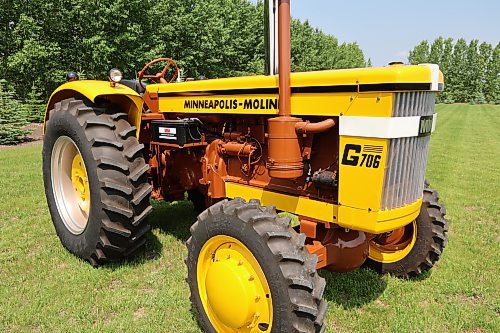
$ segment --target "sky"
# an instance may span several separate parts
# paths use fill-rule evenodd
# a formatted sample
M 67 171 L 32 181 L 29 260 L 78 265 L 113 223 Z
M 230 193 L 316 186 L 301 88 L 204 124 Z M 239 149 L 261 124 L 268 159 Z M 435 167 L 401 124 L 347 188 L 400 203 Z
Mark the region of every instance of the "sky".
M 490 43 L 494 46 L 500 42 L 500 0 L 433 0 L 406 1 L 384 0 L 291 0 L 292 16 L 304 20 L 308 20 L 310 24 L 339 39 L 339 42 L 357 42 L 363 50 L 366 58 L 371 58 L 373 66 L 383 66 L 392 61 L 407 61 L 408 51 L 424 39 L 432 41 L 439 36 L 457 38 L 463 37 L 468 41 L 476 39 Z

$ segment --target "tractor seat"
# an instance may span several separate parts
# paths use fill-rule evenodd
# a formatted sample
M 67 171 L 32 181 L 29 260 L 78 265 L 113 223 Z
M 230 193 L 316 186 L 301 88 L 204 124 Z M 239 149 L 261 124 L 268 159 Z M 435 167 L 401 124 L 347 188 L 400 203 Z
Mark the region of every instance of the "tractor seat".
M 130 88 L 140 94 L 142 94 L 145 92 L 145 88 L 136 80 L 121 80 L 120 83 Z

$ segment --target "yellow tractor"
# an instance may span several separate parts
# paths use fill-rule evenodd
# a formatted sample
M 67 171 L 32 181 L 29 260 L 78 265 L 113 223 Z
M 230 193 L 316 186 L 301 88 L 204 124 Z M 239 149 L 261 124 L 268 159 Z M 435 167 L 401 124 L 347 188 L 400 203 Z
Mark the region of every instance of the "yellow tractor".
M 437 192 L 429 188 L 425 176 L 430 136 L 436 124 L 434 109 L 436 94 L 443 89 L 443 76 L 436 64 L 409 66 L 394 64 L 387 67 L 298 73 L 290 73 L 290 0 L 270 0 L 265 3 L 267 14 L 267 75 L 219 79 L 177 80 L 179 70 L 175 61 L 167 58 L 156 59 L 140 70 L 137 80 L 124 80 L 119 69 L 110 70 L 109 81 L 79 81 L 77 73 L 69 73 L 67 82 L 54 91 L 47 105 L 43 154 L 43 170 L 47 201 L 56 231 L 63 245 L 76 256 L 96 265 L 129 257 L 144 245 L 149 228 L 147 217 L 152 210 L 150 199 L 173 201 L 183 200 L 186 194 L 200 214 L 191 228 L 186 264 L 192 304 L 202 328 L 207 332 L 324 332 L 327 304 L 323 297 L 326 281 L 316 273 L 320 269 L 344 272 L 368 265 L 380 272 L 407 278 L 417 277 L 434 266 L 446 245 L 448 227 Z M 152 71 L 159 63 L 163 68 L 158 72 Z M 290 225 L 294 214 L 297 224 Z

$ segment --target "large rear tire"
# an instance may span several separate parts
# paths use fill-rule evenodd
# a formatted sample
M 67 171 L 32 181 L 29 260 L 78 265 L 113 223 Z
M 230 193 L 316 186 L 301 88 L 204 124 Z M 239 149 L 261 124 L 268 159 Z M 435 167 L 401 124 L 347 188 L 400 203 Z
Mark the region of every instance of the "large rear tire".
M 325 280 L 316 273 L 317 257 L 308 253 L 304 246 L 305 237 L 295 232 L 290 226 L 290 218 L 280 218 L 273 207 L 262 207 L 257 199 L 247 203 L 241 198 L 230 201 L 226 200 L 217 203 L 200 214 L 197 221 L 191 228 L 192 237 L 187 242 L 189 255 L 186 262 L 188 269 L 188 281 L 191 292 L 191 300 L 199 321 L 205 332 L 246 332 L 250 333 L 265 332 L 299 332 L 314 333 L 323 332 L 327 329 L 323 322 L 327 311 L 327 304 L 322 298 L 325 287 Z
M 146 241 L 145 235 L 150 229 L 146 216 L 152 211 L 149 199 L 152 188 L 147 179 L 148 166 L 145 162 L 143 154 L 144 146 L 138 142 L 135 136 L 136 129 L 127 122 L 127 114 L 117 112 L 110 108 L 96 106 L 89 101 L 70 98 L 56 104 L 49 114 L 43 145 L 43 172 L 47 202 L 56 231 L 64 247 L 78 257 L 88 261 L 94 265 L 127 257 L 137 251 Z
M 429 188 L 426 182 L 423 197 L 423 201 L 420 213 L 414 222 L 402 228 L 386 234 L 377 236 L 370 242 L 369 253 L 369 257 L 366 262 L 366 265 L 383 274 L 388 273 L 401 278 L 414 278 L 419 276 L 431 269 L 440 258 L 447 243 L 448 237 L 448 223 L 445 218 L 446 210 L 444 205 L 440 204 L 438 192 Z

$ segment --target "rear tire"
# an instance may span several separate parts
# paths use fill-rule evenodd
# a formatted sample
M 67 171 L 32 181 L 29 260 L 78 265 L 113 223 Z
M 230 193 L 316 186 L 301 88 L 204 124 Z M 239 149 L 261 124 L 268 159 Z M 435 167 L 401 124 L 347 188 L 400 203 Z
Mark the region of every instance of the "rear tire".
M 415 221 L 416 231 L 416 237 L 413 246 L 407 255 L 398 261 L 392 262 L 386 262 L 375 260 L 371 254 L 365 264 L 382 274 L 388 273 L 401 278 L 414 278 L 420 276 L 425 272 L 431 269 L 440 258 L 448 240 L 448 223 L 445 218 L 446 210 L 444 205 L 440 204 L 438 192 L 430 188 L 426 182 L 424 190 L 423 201 L 420 213 Z M 370 251 L 372 251 L 373 244 L 370 244 Z
M 290 226 L 290 218 L 279 218 L 274 207 L 262 207 L 257 199 L 247 203 L 242 199 L 238 198 L 231 201 L 225 200 L 217 203 L 200 214 L 197 221 L 191 228 L 191 238 L 187 241 L 188 255 L 186 262 L 188 270 L 188 281 L 191 292 L 191 300 L 199 321 L 205 332 L 216 333 L 215 326 L 223 327 L 218 320 L 216 324 L 212 323 L 202 300 L 205 295 L 200 295 L 200 289 L 208 288 L 203 275 L 198 276 L 200 267 L 207 263 L 202 262 L 204 246 L 218 237 L 231 237 L 242 243 L 252 254 L 258 262 L 259 269 L 264 273 L 272 297 L 272 323 L 259 323 L 259 329 L 251 332 L 291 332 L 322 333 L 327 329 L 323 321 L 329 304 L 322 298 L 326 283 L 316 272 L 317 257 L 309 253 L 304 247 L 305 236 L 295 232 Z M 228 310 L 240 302 L 236 294 L 227 305 Z M 220 262 L 215 251 L 209 264 Z M 250 332 L 245 323 L 238 332 Z M 222 331 L 237 332 L 234 328 L 223 328 Z M 198 285 L 198 279 L 204 282 L 203 286 Z
M 54 226 L 63 246 L 76 256 L 96 265 L 109 261 L 125 258 L 136 252 L 146 241 L 146 234 L 150 228 L 146 218 L 152 209 L 149 199 L 152 188 L 147 179 L 148 166 L 145 162 L 143 155 L 144 146 L 135 138 L 136 128 L 129 124 L 127 114 L 116 112 L 110 108 L 98 107 L 88 101 L 71 98 L 55 104 L 54 109 L 50 111 L 46 127 L 43 149 L 43 172 L 46 197 Z M 69 190 L 61 192 L 57 184 L 66 181 L 71 170 L 63 164 L 59 169 L 52 166 L 59 161 L 54 147 L 61 138 L 74 145 L 80 154 L 86 170 L 90 195 L 90 207 L 85 225 L 81 229 L 69 228 L 71 216 L 64 207 L 72 204 Z

